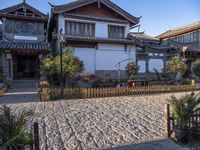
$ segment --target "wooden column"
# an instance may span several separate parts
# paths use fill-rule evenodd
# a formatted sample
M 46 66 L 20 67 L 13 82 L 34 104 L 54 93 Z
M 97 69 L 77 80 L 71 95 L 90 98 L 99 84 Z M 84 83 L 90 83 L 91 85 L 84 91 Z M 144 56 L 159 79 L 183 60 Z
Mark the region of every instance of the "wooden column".
M 39 135 L 38 122 L 34 122 L 34 144 L 35 150 L 39 150 Z
M 165 107 L 164 122 L 164 129 L 165 127 L 164 136 L 165 136 L 169 138 L 171 136 L 170 121 L 170 104 L 166 104 Z

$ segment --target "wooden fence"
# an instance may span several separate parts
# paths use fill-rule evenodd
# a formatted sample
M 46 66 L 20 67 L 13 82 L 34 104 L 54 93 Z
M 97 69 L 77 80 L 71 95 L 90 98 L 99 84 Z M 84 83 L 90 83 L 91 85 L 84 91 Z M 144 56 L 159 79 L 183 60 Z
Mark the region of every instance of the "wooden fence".
M 107 97 L 120 96 L 134 95 L 149 94 L 168 93 L 174 92 L 178 92 L 195 91 L 200 90 L 200 85 L 152 85 L 154 86 L 136 87 L 125 87 L 115 88 L 117 87 L 111 88 L 110 87 L 104 88 L 67 88 L 63 89 L 63 96 L 61 96 L 61 89 L 59 88 L 43 88 L 40 93 L 41 95 L 41 100 L 43 101 L 47 101 L 50 99 L 58 99 L 62 98 L 69 99 L 76 99 L 95 98 Z

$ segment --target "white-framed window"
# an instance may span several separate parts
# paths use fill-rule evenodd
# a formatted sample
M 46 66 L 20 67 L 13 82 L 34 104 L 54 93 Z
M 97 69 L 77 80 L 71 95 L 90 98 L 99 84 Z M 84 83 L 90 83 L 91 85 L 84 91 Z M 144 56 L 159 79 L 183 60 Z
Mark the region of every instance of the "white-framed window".
M 155 72 L 154 68 L 155 69 L 159 72 L 162 72 L 164 68 L 164 61 L 161 59 L 150 59 L 149 62 L 149 71 L 153 73 Z
M 183 36 L 179 36 L 178 38 L 178 42 L 183 43 Z
M 197 32 L 194 32 L 193 35 L 193 41 L 196 42 L 197 40 Z
M 163 57 L 165 55 L 162 53 L 160 53 L 159 56 Z
M 152 56 L 153 56 L 153 53 L 150 53 L 147 55 Z
M 155 56 L 158 56 L 158 53 L 154 53 Z
M 138 66 L 138 73 L 146 73 L 146 62 L 143 60 L 138 60 L 137 64 Z

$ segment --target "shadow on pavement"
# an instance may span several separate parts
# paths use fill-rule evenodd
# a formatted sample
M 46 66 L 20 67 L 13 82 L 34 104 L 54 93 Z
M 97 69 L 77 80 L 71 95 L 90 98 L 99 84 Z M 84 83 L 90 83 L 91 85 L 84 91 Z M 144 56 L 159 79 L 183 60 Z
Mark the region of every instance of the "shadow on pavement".
M 172 141 L 168 139 L 160 139 L 162 140 L 157 140 L 145 142 L 134 144 L 129 144 L 125 145 L 112 148 L 108 148 L 107 150 L 179 150 L 183 149 Z

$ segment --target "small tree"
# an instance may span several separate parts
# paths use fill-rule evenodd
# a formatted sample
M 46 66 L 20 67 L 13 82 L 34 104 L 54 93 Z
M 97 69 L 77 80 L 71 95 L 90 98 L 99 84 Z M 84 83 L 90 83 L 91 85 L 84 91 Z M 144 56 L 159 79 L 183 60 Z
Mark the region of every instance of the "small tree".
M 138 66 L 133 62 L 129 63 L 128 63 L 126 67 L 126 73 L 128 77 L 128 79 L 134 79 L 136 74 L 137 74 L 138 68 Z
M 60 84 L 60 73 L 58 71 L 56 64 L 55 58 L 52 56 L 49 57 L 42 60 L 41 73 L 43 75 L 47 77 L 48 82 L 52 85 L 54 85 L 59 86 Z
M 73 49 L 70 47 L 66 47 L 68 48 L 64 48 L 63 53 L 62 60 L 63 58 L 63 80 L 65 80 L 61 82 L 67 83 L 69 80 L 73 79 L 76 74 L 82 72 L 84 68 L 83 62 L 78 59 L 78 58 L 73 55 Z M 58 78 L 61 79 L 60 76 L 60 68 L 61 70 L 60 63 L 60 55 L 58 55 L 54 57 L 45 58 L 42 62 L 41 72 L 42 74 L 47 76 L 47 78 L 50 83 L 54 83 L 56 81 L 51 81 L 48 79 L 52 79 L 54 80 Z M 60 79 L 59 82 L 61 81 Z
M 166 67 L 166 71 L 173 74 L 174 76 L 175 79 L 176 77 L 176 75 L 179 74 L 183 75 L 186 71 L 187 70 L 187 66 L 185 62 L 179 59 L 179 57 L 175 56 L 176 57 L 172 57 L 168 62 L 167 60 Z
M 193 63 L 192 69 L 194 74 L 194 75 L 200 78 L 200 59 L 199 59 L 197 60 Z

